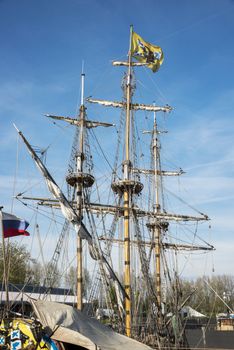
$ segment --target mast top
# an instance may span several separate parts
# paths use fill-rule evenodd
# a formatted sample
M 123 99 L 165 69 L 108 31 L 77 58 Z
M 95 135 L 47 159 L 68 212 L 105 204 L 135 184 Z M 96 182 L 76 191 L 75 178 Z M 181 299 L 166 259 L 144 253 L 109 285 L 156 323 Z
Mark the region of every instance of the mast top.
M 83 71 L 83 65 L 82 67 L 81 82 L 81 106 L 84 106 L 84 85 L 85 75 Z

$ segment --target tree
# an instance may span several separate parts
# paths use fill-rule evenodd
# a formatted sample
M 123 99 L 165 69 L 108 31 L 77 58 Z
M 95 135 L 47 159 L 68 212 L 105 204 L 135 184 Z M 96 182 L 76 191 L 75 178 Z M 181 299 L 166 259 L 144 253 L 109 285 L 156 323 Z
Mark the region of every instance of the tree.
M 32 258 L 30 253 L 27 249 L 25 245 L 20 245 L 15 242 L 8 242 L 5 249 L 6 251 L 6 262 L 8 274 L 8 282 L 16 284 L 22 284 L 26 283 L 39 286 L 47 282 L 46 285 L 48 287 L 59 287 L 61 280 L 61 275 L 57 267 L 53 267 L 51 263 L 47 263 L 44 267 L 38 262 Z M 3 280 L 4 267 L 3 260 L 3 248 L 1 243 L 0 246 L 0 274 Z
M 28 268 L 27 274 L 29 283 L 33 285 L 38 286 L 42 285 L 44 281 L 44 274 L 45 276 L 44 270 L 41 264 L 34 259 L 31 259 L 31 261 Z
M 28 271 L 28 267 L 31 260 L 31 256 L 27 249 L 25 245 L 19 245 L 18 243 L 14 242 L 9 242 L 5 249 L 6 251 L 6 262 L 8 274 L 8 281 L 12 283 L 19 284 L 25 283 L 26 280 L 28 275 L 27 273 Z M 1 243 L 0 248 L 0 273 L 2 277 L 2 281 L 3 279 L 4 268 L 3 259 L 3 247 Z
M 195 291 L 188 300 L 187 304 L 198 311 L 208 316 L 214 316 L 218 313 L 223 312 L 227 312 L 229 308 L 224 304 L 227 303 L 232 310 L 234 306 L 234 277 L 225 275 L 220 275 L 216 276 L 212 276 L 211 278 L 206 277 L 202 278 L 198 278 L 195 280 L 181 280 L 181 288 L 184 301 L 188 295 L 190 295 L 193 290 Z M 208 283 L 203 282 L 207 281 Z
M 50 262 L 49 262 L 45 264 L 45 268 L 44 270 L 45 272 L 43 276 L 43 285 L 44 283 L 46 287 L 57 288 L 60 286 L 61 282 L 61 273 L 58 268 L 57 266 Z
M 71 266 L 67 272 L 65 276 L 65 282 L 67 287 L 71 289 L 75 294 L 76 292 L 77 274 L 76 270 L 77 271 L 75 267 Z
M 77 269 L 73 266 L 71 266 L 67 272 L 65 276 L 65 282 L 68 287 L 72 289 L 75 294 L 76 292 L 77 288 Z M 84 269 L 83 273 L 84 277 L 83 292 L 83 296 L 87 296 L 87 292 L 90 287 L 91 281 L 89 273 L 87 269 Z

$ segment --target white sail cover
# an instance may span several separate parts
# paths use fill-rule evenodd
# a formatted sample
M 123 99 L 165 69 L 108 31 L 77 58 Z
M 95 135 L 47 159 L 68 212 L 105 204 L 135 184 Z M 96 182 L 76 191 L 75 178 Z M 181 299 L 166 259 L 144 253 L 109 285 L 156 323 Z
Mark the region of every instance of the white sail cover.
M 51 338 L 55 340 L 72 344 L 92 350 L 96 349 L 107 350 L 150 350 L 150 347 L 127 337 L 119 334 L 110 329 L 109 327 L 105 326 L 95 319 L 90 318 L 80 311 L 68 305 L 51 302 L 41 301 L 32 301 L 33 307 L 37 317 Z
M 195 318 L 204 318 L 208 317 L 203 314 L 197 311 L 191 307 L 190 306 L 186 306 L 182 308 L 181 311 L 182 314 L 186 314 L 188 316 L 186 317 Z

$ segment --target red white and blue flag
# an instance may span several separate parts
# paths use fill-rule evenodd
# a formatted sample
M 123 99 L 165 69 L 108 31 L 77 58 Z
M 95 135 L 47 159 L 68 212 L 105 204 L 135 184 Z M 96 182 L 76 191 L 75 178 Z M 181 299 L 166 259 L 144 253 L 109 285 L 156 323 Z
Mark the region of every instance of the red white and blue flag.
M 7 238 L 22 235 L 29 236 L 29 234 L 26 230 L 29 225 L 30 224 L 26 221 L 17 217 L 17 216 L 3 212 L 2 213 L 2 222 L 3 234 L 4 238 Z

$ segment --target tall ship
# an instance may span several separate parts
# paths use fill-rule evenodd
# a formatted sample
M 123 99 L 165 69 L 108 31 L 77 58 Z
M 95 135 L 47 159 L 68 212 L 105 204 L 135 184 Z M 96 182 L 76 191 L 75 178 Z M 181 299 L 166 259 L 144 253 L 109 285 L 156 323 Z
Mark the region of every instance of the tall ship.
M 25 191 L 16 197 L 24 204 L 33 202 L 36 208 L 46 208 L 50 211 L 60 210 L 65 219 L 45 279 L 46 293 L 37 300 L 32 302 L 37 321 L 27 321 L 33 331 L 33 335 L 24 335 L 28 340 L 22 341 L 19 347 L 10 346 L 12 349 L 46 347 L 55 349 L 76 347 L 83 348 L 117 349 L 121 347 L 146 349 L 150 347 L 155 349 L 204 348 L 214 347 L 221 348 L 233 348 L 234 333 L 216 328 L 211 330 L 200 325 L 192 329 L 187 326 L 182 310 L 188 304 L 194 290 L 186 295 L 180 289 L 181 275 L 179 269 L 181 252 L 202 251 L 206 253 L 215 249 L 212 245 L 199 238 L 198 231 L 200 224 L 210 221 L 208 216 L 188 205 L 176 195 L 167 189 L 166 183 L 178 178 L 184 174 L 183 169 L 167 168 L 162 156 L 161 138 L 167 135 L 163 122 L 163 116 L 172 112 L 172 107 L 167 104 L 161 106 L 154 102 L 148 104 L 135 100 L 137 81 L 135 74 L 136 69 L 149 69 L 156 73 L 163 62 L 163 52 L 161 48 L 147 42 L 130 28 L 129 50 L 126 61 L 114 61 L 113 65 L 125 70 L 122 81 L 122 101 L 112 101 L 93 97 L 85 98 L 85 73 L 81 74 L 81 99 L 79 111 L 76 117 L 46 114 L 55 123 L 64 123 L 74 129 L 74 137 L 66 179 L 67 189 L 63 191 L 50 173 L 41 155 L 30 143 L 19 127 L 15 126 L 20 138 L 31 156 L 44 179 L 50 195 L 46 197 L 28 195 Z M 76 310 L 61 304 L 52 303 L 49 296 L 53 286 L 58 264 L 70 230 L 75 233 L 76 247 Z M 13 320 L 9 308 L 3 314 L 0 332 L 6 348 L 8 334 L 19 330 L 20 319 Z M 89 115 L 89 104 L 96 105 L 101 114 L 101 108 L 116 109 L 120 116 L 114 120 L 94 120 Z M 93 270 L 91 281 L 84 299 L 85 261 Z M 178 209 L 184 208 L 181 214 L 170 208 L 177 202 Z M 116 336 L 120 334 L 126 335 L 121 340 Z M 223 341 L 213 341 L 217 337 Z M 103 173 L 106 166 L 109 172 Z M 109 148 L 107 157 L 105 147 Z M 78 338 L 74 332 L 81 334 Z M 109 132 L 114 128 L 115 132 Z

